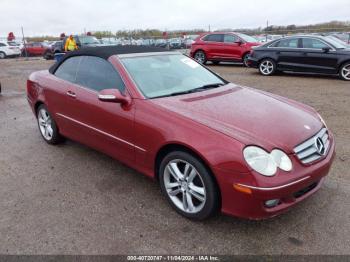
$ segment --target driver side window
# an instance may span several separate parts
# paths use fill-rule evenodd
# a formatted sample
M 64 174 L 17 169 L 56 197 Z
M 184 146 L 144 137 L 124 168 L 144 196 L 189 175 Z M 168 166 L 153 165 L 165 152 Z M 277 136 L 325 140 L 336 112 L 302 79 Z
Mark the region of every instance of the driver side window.
M 99 57 L 89 56 L 83 56 L 77 74 L 77 78 L 76 80 L 77 84 L 90 89 L 98 92 L 104 89 L 118 89 L 122 92 L 124 92 L 125 88 L 124 82 L 119 74 L 109 62 Z

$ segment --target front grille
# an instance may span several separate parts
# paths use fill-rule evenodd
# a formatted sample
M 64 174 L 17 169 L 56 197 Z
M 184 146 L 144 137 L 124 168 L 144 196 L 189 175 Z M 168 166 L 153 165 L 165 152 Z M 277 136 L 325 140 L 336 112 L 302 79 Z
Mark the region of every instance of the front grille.
M 328 153 L 329 145 L 330 147 L 330 142 L 328 132 L 326 128 L 322 128 L 317 134 L 299 145 L 294 148 L 294 151 L 299 159 L 302 163 L 307 164 L 311 163 L 319 159 Z

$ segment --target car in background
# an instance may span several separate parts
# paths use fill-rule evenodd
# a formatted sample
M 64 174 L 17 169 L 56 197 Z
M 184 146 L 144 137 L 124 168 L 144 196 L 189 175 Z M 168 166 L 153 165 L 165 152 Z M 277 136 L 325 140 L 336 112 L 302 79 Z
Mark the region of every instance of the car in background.
M 27 99 L 36 118 L 39 133 L 47 144 L 56 144 L 62 141 L 62 136 L 72 139 L 103 152 L 143 173 L 158 182 L 165 197 L 176 211 L 187 218 L 201 220 L 208 218 L 220 210 L 226 214 L 252 219 L 261 219 L 276 216 L 312 195 L 320 189 L 334 159 L 335 146 L 334 137 L 319 114 L 310 107 L 280 96 L 231 83 L 179 52 L 167 52 L 164 48 L 125 46 L 110 46 L 97 48 L 87 48 L 71 52 L 48 70 L 32 73 L 27 82 Z
M 265 76 L 271 75 L 278 71 L 288 71 L 312 73 L 331 74 L 337 74 L 344 80 L 350 81 L 350 47 L 344 43 L 335 40 L 331 37 L 326 36 L 308 35 L 298 35 L 296 36 L 287 37 L 267 43 L 253 49 L 248 60 L 248 65 L 251 67 L 258 68 L 260 73 Z
M 120 45 L 122 44 L 120 40 L 120 39 L 112 37 L 111 38 L 105 37 L 103 38 L 102 38 L 99 40 L 102 45 Z
M 190 56 L 194 58 L 198 62 L 204 64 L 208 61 L 210 61 L 217 65 L 220 62 L 243 62 L 244 65 L 247 66 L 247 61 L 252 47 L 257 46 L 261 44 L 258 40 L 250 36 L 244 34 L 231 32 L 215 32 L 211 33 L 206 33 L 199 36 L 192 45 L 191 48 Z
M 170 49 L 180 49 L 184 47 L 184 45 L 182 39 L 178 38 L 171 38 L 173 39 L 169 39 L 169 45 Z
M 7 42 L 3 41 L 5 42 L 0 42 L 0 59 L 3 59 L 9 57 L 16 57 L 21 55 L 21 51 L 20 47 L 16 44 L 11 42 Z
M 340 33 L 336 34 L 331 34 L 330 36 L 334 37 L 340 40 L 349 45 L 350 43 L 350 33 Z
M 168 41 L 164 39 L 156 39 L 155 42 L 155 46 L 158 47 L 166 48 L 168 44 Z
M 55 54 L 58 53 L 63 53 L 63 41 L 54 41 L 50 43 L 46 49 L 43 55 L 43 58 L 47 60 L 53 59 Z
M 30 56 L 42 56 L 49 47 L 46 43 L 38 42 L 33 42 L 25 44 L 22 50 L 22 55 L 25 56 L 25 55 Z

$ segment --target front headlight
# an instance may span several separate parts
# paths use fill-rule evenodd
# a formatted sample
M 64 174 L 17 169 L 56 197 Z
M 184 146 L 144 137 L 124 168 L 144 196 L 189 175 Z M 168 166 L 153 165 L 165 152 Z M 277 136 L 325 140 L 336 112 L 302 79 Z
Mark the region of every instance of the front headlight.
M 251 168 L 257 172 L 265 176 L 274 176 L 277 171 L 277 167 L 285 171 L 290 171 L 292 168 L 292 163 L 290 159 L 283 151 L 276 149 L 269 153 L 262 149 L 258 147 L 254 146 L 248 146 L 243 150 L 243 154 L 246 161 Z

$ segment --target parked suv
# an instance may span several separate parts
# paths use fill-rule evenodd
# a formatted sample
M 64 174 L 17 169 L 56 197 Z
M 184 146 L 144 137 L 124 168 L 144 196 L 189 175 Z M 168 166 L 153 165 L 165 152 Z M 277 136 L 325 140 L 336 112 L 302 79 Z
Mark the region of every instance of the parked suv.
M 73 37 L 76 42 L 78 47 L 81 48 L 86 47 L 90 47 L 103 46 L 105 45 L 101 44 L 97 38 L 93 36 L 83 35 L 82 36 L 78 35 L 74 35 Z M 65 43 L 68 38 L 68 35 L 63 41 L 63 50 L 64 48 Z
M 215 65 L 222 61 L 235 62 L 243 62 L 246 67 L 247 65 L 247 60 L 252 47 L 260 45 L 257 39 L 247 35 L 239 33 L 229 32 L 216 32 L 214 33 L 206 33 L 199 36 L 192 45 L 190 55 L 196 60 L 200 63 L 204 64 L 208 61 L 212 61 Z
M 9 42 L 11 43 L 4 42 L 0 42 L 0 59 L 3 59 L 7 57 L 11 57 L 20 56 L 21 52 L 20 48 L 16 44 Z

